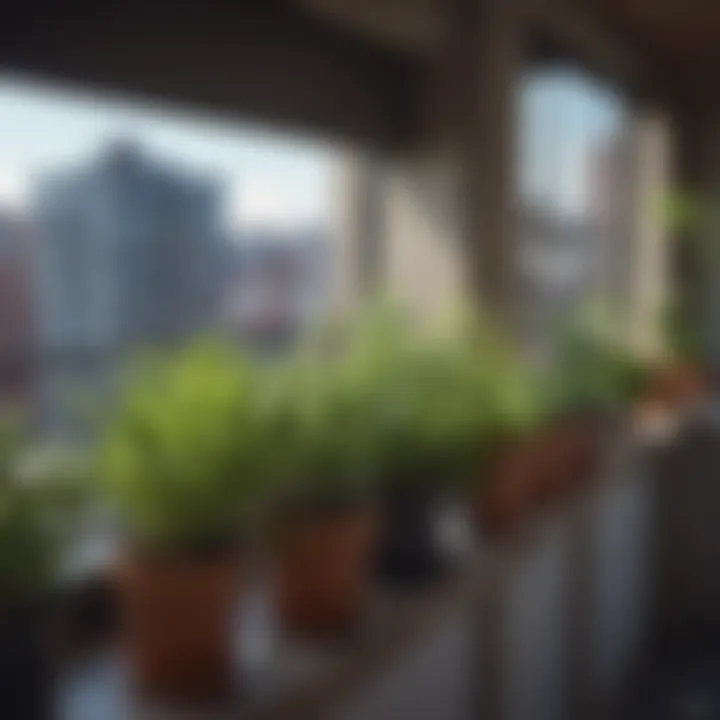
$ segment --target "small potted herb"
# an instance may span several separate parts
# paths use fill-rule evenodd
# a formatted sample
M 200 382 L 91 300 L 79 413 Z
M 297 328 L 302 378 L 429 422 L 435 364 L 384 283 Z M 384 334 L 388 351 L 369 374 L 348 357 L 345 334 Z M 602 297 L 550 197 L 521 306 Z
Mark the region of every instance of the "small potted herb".
M 202 699 L 232 690 L 232 620 L 243 579 L 244 542 L 255 511 L 271 480 L 273 457 L 282 451 L 276 438 L 271 438 L 261 405 L 259 372 L 253 363 L 218 343 L 200 342 L 172 357 L 156 357 L 141 366 L 122 390 L 98 446 L 97 474 L 109 506 L 116 510 L 127 538 L 117 578 L 121 594 L 122 640 L 128 654 L 131 672 L 141 691 L 182 699 Z
M 535 502 L 537 478 L 545 473 L 542 454 L 542 438 L 547 415 L 538 378 L 511 353 L 506 349 L 485 345 L 490 348 L 483 360 L 484 395 L 488 418 L 482 441 L 484 450 L 483 461 L 478 468 L 476 486 L 478 519 L 483 532 L 491 536 L 502 536 L 516 529 L 532 510 Z
M 663 411 L 670 410 L 682 410 L 695 404 L 707 394 L 709 389 L 709 380 L 702 366 L 700 359 L 702 353 L 701 340 L 687 308 L 678 301 L 669 306 L 664 318 L 664 331 L 666 355 L 664 360 L 655 364 L 649 375 L 643 396 L 643 404 L 651 409 L 656 408 Z
M 448 560 L 438 541 L 438 513 L 445 501 L 466 488 L 482 453 L 481 439 L 486 420 L 486 410 L 477 391 L 476 357 L 460 341 L 419 343 L 400 350 L 378 391 L 378 423 L 384 521 L 378 561 L 381 577 L 391 584 L 410 587 L 432 581 L 447 569 Z
M 347 362 L 358 384 L 362 387 L 369 428 L 372 434 L 371 450 L 374 472 L 379 483 L 380 517 L 376 565 L 382 580 L 394 586 L 414 586 L 435 580 L 447 567 L 447 559 L 438 538 L 439 512 L 445 500 L 467 486 L 481 450 L 478 440 L 484 419 L 484 408 L 475 395 L 477 358 L 470 340 L 461 333 L 444 333 L 413 327 L 397 311 L 366 317 L 356 331 L 347 353 Z
M 600 462 L 604 438 L 610 428 L 627 410 L 643 379 L 643 365 L 632 356 L 615 337 L 611 327 L 605 323 L 591 322 L 592 318 L 569 328 L 560 345 L 555 365 L 545 377 L 544 387 L 547 405 L 552 418 L 545 439 L 545 448 L 549 470 L 541 491 L 551 496 L 568 486 L 589 478 L 595 473 Z
M 5 420 L 0 431 L 0 696 L 2 700 L 2 717 L 33 720 L 48 717 L 51 711 L 52 684 L 55 656 L 55 629 L 56 592 L 63 555 L 70 537 L 76 499 L 69 486 L 47 473 L 34 473 L 26 470 L 27 450 L 17 424 Z
M 696 404 L 708 394 L 713 379 L 703 357 L 709 350 L 707 332 L 702 328 L 700 305 L 703 299 L 702 283 L 698 288 L 698 279 L 702 277 L 702 266 L 715 267 L 717 262 L 717 214 L 714 203 L 679 188 L 666 199 L 665 219 L 674 236 L 670 251 L 676 271 L 675 288 L 659 319 L 663 357 L 657 358 L 649 376 L 642 403 L 645 414 L 667 416 L 674 411 L 683 411 Z
M 360 619 L 369 579 L 369 560 L 375 538 L 376 518 L 374 503 L 373 428 L 365 387 L 343 359 L 312 347 L 308 353 L 294 359 L 279 371 L 279 390 L 272 417 L 283 440 L 284 480 L 281 487 L 276 540 L 277 559 L 276 609 L 284 629 L 292 635 L 323 639 L 352 631 Z

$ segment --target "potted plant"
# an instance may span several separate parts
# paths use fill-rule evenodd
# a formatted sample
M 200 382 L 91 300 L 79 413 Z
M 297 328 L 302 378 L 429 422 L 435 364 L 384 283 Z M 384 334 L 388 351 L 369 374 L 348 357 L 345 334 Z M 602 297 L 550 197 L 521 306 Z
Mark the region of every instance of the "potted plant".
M 684 410 L 696 403 L 708 392 L 711 381 L 707 367 L 702 360 L 703 354 L 708 350 L 706 333 L 703 332 L 701 307 L 704 292 L 703 283 L 704 267 L 715 267 L 717 255 L 716 221 L 717 215 L 713 203 L 681 188 L 671 192 L 664 208 L 665 220 L 672 233 L 671 255 L 675 272 L 675 287 L 659 319 L 664 357 L 657 358 L 654 366 L 651 370 L 642 400 L 643 411 L 647 414 L 667 415 L 669 411 Z
M 44 719 L 50 715 L 55 657 L 55 629 L 56 591 L 62 556 L 72 528 L 73 510 L 76 498 L 58 478 L 27 471 L 23 467 L 27 449 L 18 423 L 5 419 L 0 428 L 0 697 L 2 701 L 2 717 L 20 720 Z
M 472 370 L 465 363 L 470 361 L 448 347 L 422 347 L 399 355 L 377 394 L 377 426 L 379 434 L 381 491 L 383 516 L 378 556 L 378 568 L 383 579 L 393 585 L 414 587 L 437 579 L 449 566 L 438 539 L 438 513 L 444 501 L 466 481 L 472 457 L 480 453 L 478 441 L 483 414 L 482 405 L 472 403 Z
M 462 330 L 442 333 L 412 327 L 393 316 L 362 332 L 355 345 L 352 357 L 363 379 L 376 437 L 374 448 L 381 501 L 380 529 L 376 565 L 382 580 L 396 587 L 415 587 L 435 580 L 449 567 L 448 558 L 439 540 L 439 515 L 445 501 L 467 487 L 483 450 L 480 442 L 486 414 L 482 393 L 485 387 L 473 335 Z
M 312 351 L 281 369 L 277 401 L 271 414 L 283 439 L 284 469 L 276 537 L 276 610 L 282 626 L 291 635 L 323 640 L 352 631 L 360 620 L 369 579 L 370 559 L 376 528 L 373 455 L 374 430 L 364 386 L 344 362 L 316 354 Z
M 173 356 L 156 356 L 139 365 L 122 390 L 98 444 L 97 475 L 109 506 L 115 509 L 127 537 L 118 571 L 118 581 L 121 597 L 121 633 L 133 678 L 141 691 L 183 700 L 204 699 L 231 691 L 233 683 L 232 651 L 232 620 L 243 579 L 244 541 L 264 492 L 271 481 L 273 458 L 281 452 L 277 439 L 270 437 L 262 406 L 260 372 L 252 362 L 219 343 L 201 341 Z
M 699 360 L 701 353 L 701 340 L 687 309 L 679 302 L 670 304 L 664 317 L 665 357 L 661 362 L 656 362 L 649 375 L 642 399 L 643 405 L 650 409 L 656 408 L 662 411 L 673 410 L 682 410 L 698 402 L 708 391 L 709 381 Z
M 110 639 L 108 616 L 104 611 L 104 618 L 99 617 L 97 602 L 89 603 L 85 601 L 86 588 L 95 583 L 84 573 L 78 573 L 77 561 L 85 541 L 83 524 L 86 519 L 92 497 L 89 491 L 89 464 L 86 448 L 44 441 L 31 443 L 22 453 L 16 472 L 18 482 L 42 504 L 44 515 L 51 524 L 47 529 L 52 545 L 52 573 L 53 587 L 50 596 L 53 660 L 62 666 L 73 662 L 82 654 L 96 649 Z M 103 598 L 103 612 L 108 603 L 114 603 L 114 592 Z
M 593 476 L 600 462 L 604 438 L 608 430 L 629 407 L 644 381 L 646 366 L 615 338 L 614 325 L 601 321 L 610 319 L 605 314 L 577 321 L 569 327 L 560 344 L 555 364 L 545 376 L 545 402 L 553 419 L 546 434 L 545 446 L 549 470 L 541 491 L 551 496 Z
M 542 440 L 546 414 L 538 378 L 512 354 L 506 350 L 496 349 L 483 359 L 486 390 L 484 394 L 488 417 L 482 438 L 483 458 L 477 469 L 476 496 L 476 511 L 482 531 L 489 536 L 504 536 L 513 531 L 529 516 L 537 499 L 536 494 L 537 478 L 547 472 Z

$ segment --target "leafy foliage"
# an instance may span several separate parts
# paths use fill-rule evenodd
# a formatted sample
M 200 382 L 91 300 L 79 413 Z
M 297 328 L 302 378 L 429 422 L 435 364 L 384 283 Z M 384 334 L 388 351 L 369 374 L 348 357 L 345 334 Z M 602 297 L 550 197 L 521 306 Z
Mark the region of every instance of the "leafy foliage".
M 286 432 L 294 467 L 294 490 L 318 499 L 355 497 L 385 483 L 410 482 L 462 483 L 474 475 L 489 436 L 515 434 L 530 426 L 538 415 L 531 381 L 511 352 L 488 328 L 475 321 L 451 333 L 432 333 L 416 328 L 394 307 L 383 305 L 370 308 L 349 330 L 339 348 L 336 342 L 331 353 L 316 349 L 295 366 L 286 396 Z
M 249 359 L 238 355 L 233 349 L 212 341 L 199 341 L 173 357 L 159 356 L 144 359 L 132 372 L 100 442 L 97 455 L 97 476 L 136 544 L 143 549 L 164 552 L 198 551 L 233 541 L 251 509 L 271 487 L 276 467 L 274 459 L 282 453 L 282 441 L 272 434 L 275 427 L 267 410 L 263 372 Z
M 371 495 L 380 485 L 397 482 L 459 484 L 474 478 L 494 443 L 529 433 L 550 414 L 614 409 L 636 390 L 643 377 L 642 365 L 590 325 L 574 325 L 565 335 L 557 371 L 542 377 L 528 369 L 505 340 L 487 323 L 473 316 L 449 333 L 419 329 L 393 306 L 375 306 L 349 326 L 320 333 L 289 361 L 265 367 L 220 344 L 201 341 L 174 358 L 152 357 L 133 373 L 103 436 L 97 455 L 98 476 L 137 544 L 160 551 L 185 551 L 231 541 L 255 507 L 276 492 L 293 502 L 318 506 L 351 503 Z
M 61 462 L 58 456 L 51 465 L 38 466 L 34 461 L 33 451 L 26 448 L 26 439 L 16 421 L 4 417 L 0 429 L 0 587 L 3 601 L 22 600 L 47 590 L 54 579 L 60 563 L 62 554 L 70 537 L 83 494 L 80 480 L 81 474 L 77 466 Z
M 681 361 L 696 361 L 702 354 L 703 344 L 702 335 L 687 305 L 678 299 L 675 302 L 669 303 L 664 313 L 662 326 L 666 349 L 672 358 Z
M 272 414 L 278 433 L 283 439 L 283 493 L 294 503 L 325 506 L 354 502 L 370 493 L 373 475 L 372 458 L 373 431 L 366 388 L 357 382 L 338 362 L 316 357 L 303 357 L 296 359 L 283 368 L 279 384 L 280 388 Z
M 648 370 L 647 364 L 636 357 L 618 340 L 617 321 L 602 307 L 599 312 L 582 314 L 566 327 L 560 343 L 556 366 L 546 377 L 545 390 L 545 400 L 551 413 L 557 415 L 591 412 L 612 412 L 621 409 L 628 399 L 636 396 L 644 384 Z

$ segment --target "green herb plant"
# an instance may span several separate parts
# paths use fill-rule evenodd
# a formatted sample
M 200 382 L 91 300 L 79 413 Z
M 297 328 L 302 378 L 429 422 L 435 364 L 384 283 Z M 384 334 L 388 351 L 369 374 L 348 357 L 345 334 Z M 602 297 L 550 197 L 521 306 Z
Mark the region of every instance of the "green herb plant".
M 219 342 L 203 339 L 172 356 L 154 356 L 139 363 L 126 382 L 97 447 L 96 474 L 109 503 L 117 511 L 133 545 L 145 552 L 169 554 L 203 552 L 234 544 L 255 511 L 271 491 L 279 470 L 276 460 L 283 453 L 282 441 L 273 434 L 276 428 L 265 396 L 266 378 L 258 364 Z
M 35 600 L 50 592 L 58 578 L 65 552 L 71 540 L 82 495 L 79 471 L 67 472 L 71 466 L 66 464 L 29 472 L 29 461 L 32 449 L 22 425 L 16 418 L 3 417 L 0 427 L 0 603 L 20 603 Z

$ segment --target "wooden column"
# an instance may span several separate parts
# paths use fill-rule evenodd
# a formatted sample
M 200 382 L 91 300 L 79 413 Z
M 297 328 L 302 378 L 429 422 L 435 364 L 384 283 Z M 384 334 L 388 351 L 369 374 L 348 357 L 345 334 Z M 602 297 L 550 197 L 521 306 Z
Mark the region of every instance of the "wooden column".
M 524 2 L 520 0 L 456 0 L 450 34 L 448 41 L 453 58 L 452 89 L 452 107 L 460 168 L 460 192 L 464 224 L 462 230 L 472 286 L 479 300 L 496 319 L 510 328 L 515 326 L 517 297 L 516 266 L 517 126 L 517 106 L 518 84 L 522 68 L 525 23 Z
M 331 305 L 330 312 L 342 314 L 355 311 L 380 290 L 384 279 L 385 225 L 385 206 L 383 185 L 384 175 L 381 160 L 367 151 L 338 152 L 333 185 L 334 198 L 332 280 Z
M 447 62 L 441 75 L 445 100 L 441 112 L 457 162 L 458 182 L 459 241 L 471 294 L 480 308 L 509 333 L 515 335 L 518 329 L 517 234 L 518 97 L 527 27 L 524 0 L 454 0 L 445 56 Z M 518 560 L 513 549 L 489 552 L 487 581 L 478 590 L 476 601 L 474 716 L 488 720 L 505 720 L 513 715 L 508 690 L 511 686 L 512 664 L 508 635 L 512 622 L 509 603 L 511 579 Z

